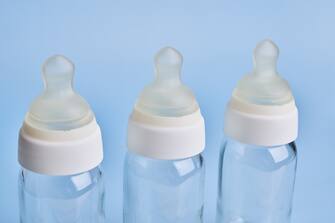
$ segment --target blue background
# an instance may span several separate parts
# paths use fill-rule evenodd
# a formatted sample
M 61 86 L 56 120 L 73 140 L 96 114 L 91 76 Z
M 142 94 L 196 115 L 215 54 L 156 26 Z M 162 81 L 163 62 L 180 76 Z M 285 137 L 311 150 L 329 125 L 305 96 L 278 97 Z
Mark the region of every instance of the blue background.
M 224 108 L 237 81 L 252 68 L 252 50 L 260 40 L 270 37 L 276 42 L 281 51 L 278 68 L 280 73 L 290 82 L 300 111 L 300 133 L 297 141 L 299 158 L 292 223 L 332 222 L 335 217 L 334 205 L 335 195 L 335 165 L 334 161 L 335 151 L 335 91 L 335 1 L 318 0 L 250 1 L 157 1 L 87 1 L 83 0 L 61 1 L 17 1 L 2 1 L 0 3 L 0 164 L 1 171 L 0 184 L 0 223 L 18 222 L 17 175 L 19 168 L 17 161 L 17 134 L 30 103 L 42 90 L 41 65 L 46 58 L 54 54 L 64 54 L 76 64 L 75 87 L 90 103 L 102 128 L 105 147 L 105 159 L 103 164 L 107 179 L 108 216 L 111 221 L 120 223 L 122 218 L 122 168 L 125 151 L 126 128 L 128 116 L 141 89 L 153 79 L 153 56 L 160 48 L 168 45 L 176 48 L 184 55 L 183 80 L 196 94 L 206 120 L 207 146 L 204 154 L 207 166 L 205 220 L 209 223 L 214 221 L 217 183 L 217 164 L 222 133 Z

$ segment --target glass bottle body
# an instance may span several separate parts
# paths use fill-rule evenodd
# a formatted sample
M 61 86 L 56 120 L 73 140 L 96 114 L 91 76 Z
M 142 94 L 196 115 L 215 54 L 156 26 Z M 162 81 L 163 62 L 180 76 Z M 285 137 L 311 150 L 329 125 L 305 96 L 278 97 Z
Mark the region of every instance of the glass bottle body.
M 203 159 L 200 154 L 190 158 L 175 160 L 160 160 L 148 158 L 128 151 L 125 161 L 124 170 L 124 223 L 183 223 L 187 222 L 194 223 L 201 223 L 203 214 L 204 192 L 204 176 L 205 172 Z
M 104 208 L 104 185 L 102 173 L 99 167 L 97 167 L 89 171 L 77 174 L 64 176 L 52 176 L 39 174 L 25 169 L 21 169 L 19 176 L 19 189 L 20 211 L 20 223 L 40 223 L 44 222 L 51 223 L 104 223 L 105 219 Z
M 219 169 L 219 188 L 217 208 L 217 223 L 290 223 L 292 196 L 293 196 L 297 159 L 296 148 L 294 142 L 286 145 L 267 147 L 248 145 L 229 139 L 222 148 L 220 156 Z

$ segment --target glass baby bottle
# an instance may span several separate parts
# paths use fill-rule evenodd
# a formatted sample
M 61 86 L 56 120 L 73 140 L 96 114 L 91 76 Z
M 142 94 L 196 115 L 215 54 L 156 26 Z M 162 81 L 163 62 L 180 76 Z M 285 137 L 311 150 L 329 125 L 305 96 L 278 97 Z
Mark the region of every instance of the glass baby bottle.
M 90 108 L 86 101 L 73 90 L 72 83 L 74 72 L 74 65 L 63 56 L 57 55 L 49 58 L 43 65 L 43 76 L 45 87 L 44 91 L 32 104 L 26 116 L 19 135 L 19 162 L 22 167 L 19 176 L 20 222 L 25 223 L 104 223 L 104 188 L 102 174 L 99 165 L 103 158 L 103 149 L 100 129 Z
M 224 131 L 227 139 L 223 146 L 220 156 L 219 169 L 219 188 L 217 210 L 217 223 L 290 223 L 291 208 L 297 160 L 297 153 L 294 141 L 297 137 L 298 129 L 298 112 L 288 83 L 280 77 L 276 70 L 276 65 L 279 51 L 276 45 L 270 40 L 264 40 L 258 44 L 254 51 L 254 68 L 252 72 L 244 76 L 239 82 L 226 109 Z
M 205 145 L 205 136 L 204 121 L 197 102 L 191 91 L 181 82 L 180 75 L 182 63 L 182 56 L 178 51 L 169 47 L 160 50 L 155 57 L 155 80 L 142 91 L 129 119 L 128 128 L 128 150 L 124 165 L 124 223 L 201 223 L 203 213 L 204 173 L 204 161 L 201 155 Z

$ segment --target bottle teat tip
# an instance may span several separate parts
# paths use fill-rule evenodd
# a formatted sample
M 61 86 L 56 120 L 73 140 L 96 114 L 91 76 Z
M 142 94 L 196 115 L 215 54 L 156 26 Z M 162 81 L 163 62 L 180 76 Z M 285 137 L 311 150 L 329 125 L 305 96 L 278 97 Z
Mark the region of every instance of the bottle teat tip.
M 43 70 L 43 75 L 45 83 L 48 88 L 54 85 L 61 87 L 60 85 L 69 86 L 72 84 L 72 81 L 74 73 L 74 65 L 70 60 L 65 57 L 61 55 L 55 55 L 48 58 L 43 65 L 42 72 Z
M 254 56 L 253 54 L 254 60 L 254 74 L 266 74 L 270 75 L 276 73 L 276 65 L 279 53 L 279 50 L 275 43 L 270 39 L 266 39 L 257 44 L 257 45 L 254 51 Z
M 183 59 L 181 54 L 175 49 L 171 47 L 167 47 L 163 48 L 156 54 L 155 59 L 155 64 L 157 81 L 162 81 L 167 80 L 171 81 L 173 80 L 179 82 L 180 78 L 180 72 L 182 64 Z
M 160 68 L 161 67 L 166 67 L 177 66 L 179 67 L 182 63 L 182 55 L 175 49 L 171 47 L 164 47 L 156 54 L 155 59 L 155 63 L 156 67 Z
M 254 55 L 256 59 L 259 57 L 270 57 L 274 58 L 278 57 L 279 51 L 279 50 L 275 43 L 270 39 L 266 39 L 257 44 L 257 45 L 254 51 Z

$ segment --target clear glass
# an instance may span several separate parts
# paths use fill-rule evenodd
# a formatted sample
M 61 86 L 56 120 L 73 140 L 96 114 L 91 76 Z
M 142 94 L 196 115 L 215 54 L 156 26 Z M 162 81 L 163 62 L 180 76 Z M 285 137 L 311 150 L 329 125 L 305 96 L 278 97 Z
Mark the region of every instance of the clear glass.
M 199 155 L 189 158 L 177 160 L 158 160 L 148 158 L 128 152 L 125 160 L 124 173 L 124 223 L 201 223 L 203 216 L 204 192 L 204 177 L 205 171 L 203 157 Z
M 217 211 L 217 223 L 290 223 L 292 197 L 293 193 L 297 159 L 296 148 L 294 142 L 286 145 L 271 147 L 264 147 L 248 145 L 232 140 L 228 140 L 222 149 L 220 157 L 219 168 L 219 187 Z
M 105 218 L 104 209 L 104 186 L 102 173 L 99 167 L 97 167 L 89 171 L 78 174 L 66 176 L 51 176 L 39 174 L 25 169 L 22 170 L 19 175 L 19 188 L 20 210 L 20 222 L 23 223 L 103 223 Z

